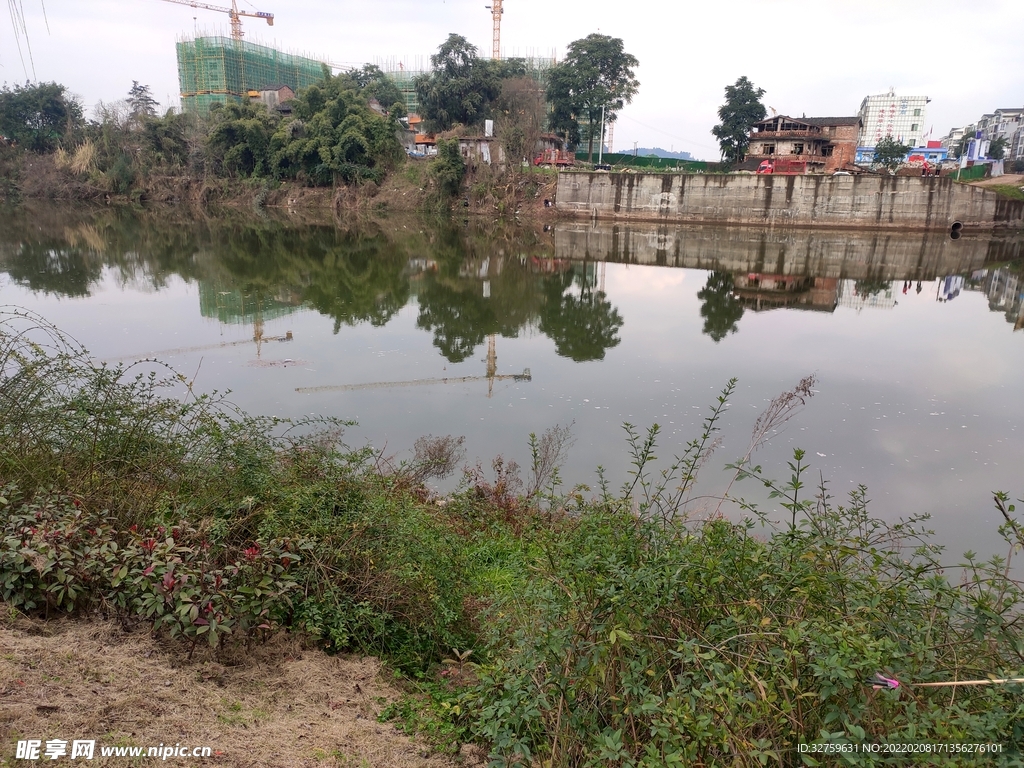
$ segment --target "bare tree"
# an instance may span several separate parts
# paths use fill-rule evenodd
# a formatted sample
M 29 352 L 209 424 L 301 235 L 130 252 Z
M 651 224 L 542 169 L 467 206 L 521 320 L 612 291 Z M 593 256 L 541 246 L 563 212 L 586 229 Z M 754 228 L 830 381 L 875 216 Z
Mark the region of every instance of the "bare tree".
M 545 114 L 545 105 L 542 87 L 538 82 L 529 77 L 518 77 L 503 80 L 501 92 L 495 104 L 497 134 L 504 152 L 506 162 L 513 173 L 523 159 L 529 160 L 544 128 Z

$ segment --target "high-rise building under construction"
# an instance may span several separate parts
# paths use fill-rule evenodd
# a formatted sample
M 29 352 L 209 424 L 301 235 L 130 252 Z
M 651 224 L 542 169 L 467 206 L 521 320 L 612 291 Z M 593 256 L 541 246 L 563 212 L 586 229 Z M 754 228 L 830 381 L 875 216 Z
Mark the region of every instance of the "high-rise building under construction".
M 296 92 L 323 79 L 325 75 L 330 75 L 330 68 L 320 61 L 279 51 L 273 48 L 245 41 L 216 36 L 180 40 L 176 45 L 182 110 L 205 114 L 214 103 L 242 102 L 249 92 L 262 90 L 270 86 L 286 85 Z

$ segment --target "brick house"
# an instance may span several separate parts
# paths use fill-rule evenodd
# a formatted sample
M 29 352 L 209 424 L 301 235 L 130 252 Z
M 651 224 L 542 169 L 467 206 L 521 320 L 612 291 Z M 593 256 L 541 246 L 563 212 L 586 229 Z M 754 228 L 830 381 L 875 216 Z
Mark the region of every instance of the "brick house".
M 273 110 L 277 108 L 281 105 L 295 98 L 295 92 L 290 86 L 282 84 L 269 84 L 263 86 L 257 90 L 250 90 L 247 95 L 251 101 L 260 101 L 266 105 L 268 109 Z
M 792 118 L 781 114 L 761 121 L 752 126 L 749 136 L 748 161 L 774 158 L 807 162 L 807 173 L 832 173 L 854 163 L 856 155 L 857 139 L 862 120 L 858 117 Z

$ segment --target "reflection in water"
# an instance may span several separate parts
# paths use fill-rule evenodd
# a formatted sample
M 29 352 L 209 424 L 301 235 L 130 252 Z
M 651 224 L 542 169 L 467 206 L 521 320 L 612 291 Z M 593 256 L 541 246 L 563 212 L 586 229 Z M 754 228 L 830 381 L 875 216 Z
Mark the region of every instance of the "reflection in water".
M 738 330 L 737 324 L 744 312 L 744 302 L 734 294 L 735 280 L 731 273 L 714 270 L 709 273 L 705 287 L 697 293 L 697 298 L 702 301 L 701 315 L 704 319 L 703 332 L 709 336 L 717 343 L 728 335 Z M 759 295 L 755 308 L 761 308 Z
M 585 483 L 601 465 L 625 480 L 624 450 L 615 438 L 623 422 L 663 425 L 665 455 L 699 432 L 704 407 L 730 377 L 739 377 L 738 409 L 723 430 L 723 462 L 743 452 L 758 405 L 813 370 L 824 381 L 816 401 L 758 458 L 765 466 L 784 467 L 793 447 L 807 448 L 838 498 L 862 481 L 870 486 L 880 512 L 894 518 L 910 510 L 935 512 L 946 542 L 991 552 L 996 522 L 983 518 L 986 492 L 1000 487 L 1019 495 L 1019 458 L 1024 450 L 1024 407 L 1014 395 L 1024 374 L 1020 350 L 1022 318 L 1022 239 L 967 235 L 954 242 L 940 236 L 701 227 L 643 229 L 559 221 L 552 230 L 428 224 L 407 219 L 338 227 L 269 220 L 250 213 L 245 220 L 142 219 L 107 209 L 79 219 L 67 210 L 0 215 L 0 293 L 67 328 L 101 357 L 137 352 L 156 355 L 197 377 L 202 391 L 231 390 L 233 402 L 252 413 L 297 417 L 316 413 L 359 421 L 349 438 L 402 448 L 425 434 L 465 434 L 473 456 L 523 458 L 524 434 L 573 421 L 578 439 L 564 476 Z M 705 476 L 709 495 L 718 491 L 714 473 Z
M 342 230 L 332 226 L 232 220 L 172 222 L 109 212 L 71 224 L 19 211 L 0 222 L 0 264 L 15 283 L 43 293 L 85 298 L 101 279 L 105 267 L 114 270 L 123 285 L 158 290 L 171 274 L 198 283 L 201 314 L 227 324 L 252 324 L 254 341 L 261 342 L 263 322 L 309 307 L 334 320 L 334 329 L 366 323 L 381 328 L 415 297 L 418 308 L 417 327 L 432 334 L 434 347 L 452 364 L 471 358 L 489 336 L 512 338 L 531 328 L 551 338 L 558 354 L 577 362 L 601 360 L 617 345 L 624 318 L 606 297 L 594 262 L 621 262 L 709 269 L 706 284 L 698 294 L 704 333 L 717 342 L 736 331 L 744 312 L 788 308 L 832 312 L 838 306 L 860 309 L 896 306 L 896 281 L 902 280 L 904 295 L 913 283 L 940 277 L 937 300 L 950 302 L 962 290 L 982 291 L 1016 329 L 1024 326 L 1020 267 L 987 267 L 1024 254 L 1021 239 L 995 235 L 953 241 L 932 232 L 907 239 L 888 233 L 797 231 L 697 227 L 648 229 L 616 225 L 558 224 L 553 239 L 543 233 L 518 228 L 503 236 L 483 227 L 389 225 L 387 230 L 373 223 Z
M 594 268 L 552 260 L 550 243 L 533 232 L 516 231 L 514 249 L 483 230 L 445 226 L 431 230 L 391 227 L 387 232 L 372 224 L 341 231 L 332 226 L 292 226 L 263 222 L 190 222 L 185 226 L 110 214 L 84 224 L 40 226 L 24 214 L 10 216 L 0 227 L 0 263 L 15 283 L 39 291 L 75 297 L 87 297 L 99 282 L 105 267 L 115 270 L 123 284 L 159 288 L 171 273 L 198 283 L 201 314 L 227 324 L 252 324 L 254 341 L 261 342 L 263 323 L 307 306 L 334 320 L 334 330 L 363 323 L 383 327 L 415 296 L 419 310 L 417 327 L 432 333 L 434 346 L 452 364 L 469 359 L 490 335 L 514 338 L 529 327 L 551 337 L 559 354 L 578 361 L 603 359 L 606 350 L 616 345 L 623 319 L 595 285 Z
M 1012 324 L 1015 330 L 1024 329 L 1024 272 L 1018 264 L 1016 269 L 1004 268 L 974 271 L 965 281 L 964 289 L 968 291 L 976 291 L 984 293 L 988 299 L 988 306 L 991 311 L 1002 313 L 1008 323 Z
M 546 282 L 545 300 L 541 309 L 539 329 L 555 342 L 557 354 L 579 362 L 604 359 L 605 351 L 619 344 L 618 332 L 624 323 L 617 310 L 608 302 L 602 289 L 595 290 L 595 264 L 586 265 L 589 269 L 574 268 L 558 277 L 551 278 Z

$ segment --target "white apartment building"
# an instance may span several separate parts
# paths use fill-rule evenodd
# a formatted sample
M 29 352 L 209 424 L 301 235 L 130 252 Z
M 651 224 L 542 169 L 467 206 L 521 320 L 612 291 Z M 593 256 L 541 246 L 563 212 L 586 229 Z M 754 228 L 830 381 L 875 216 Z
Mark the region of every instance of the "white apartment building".
M 992 141 L 1000 137 L 1006 140 L 1004 156 L 1007 161 L 1024 160 L 1024 108 L 1006 108 L 982 115 L 977 122 L 962 128 L 953 128 L 942 141 L 944 146 L 948 149 L 951 158 L 955 157 L 962 138 L 965 134 L 972 139 L 976 137 L 977 148 L 969 156 L 971 160 L 985 156 Z
M 914 147 L 923 146 L 925 135 L 929 129 L 925 123 L 927 106 L 931 99 L 925 96 L 901 96 L 890 90 L 887 94 L 871 95 L 865 97 L 860 106 L 859 115 L 862 126 L 858 139 L 858 147 L 874 147 L 883 137 L 890 136 L 900 142 Z

